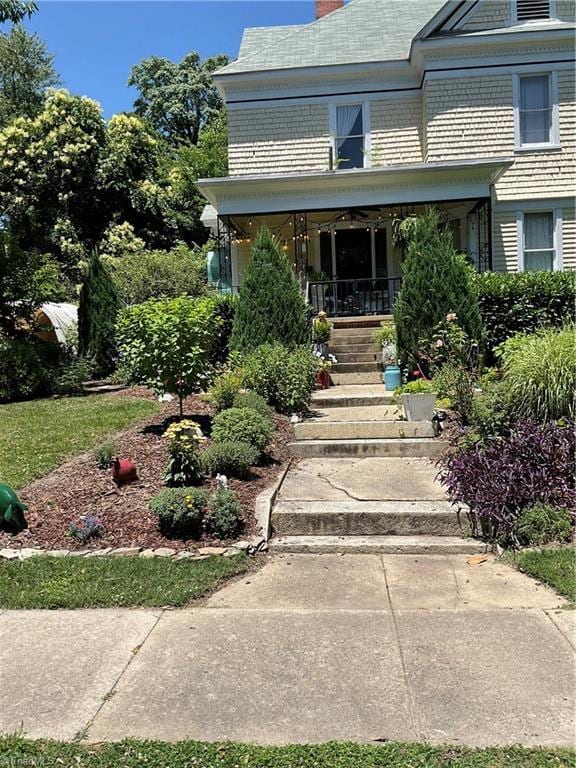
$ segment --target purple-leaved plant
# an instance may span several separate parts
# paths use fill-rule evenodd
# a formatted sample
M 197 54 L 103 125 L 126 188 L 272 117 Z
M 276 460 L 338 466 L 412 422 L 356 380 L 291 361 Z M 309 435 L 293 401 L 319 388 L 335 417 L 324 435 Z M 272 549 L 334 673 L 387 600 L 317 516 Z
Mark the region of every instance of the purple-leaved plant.
M 71 522 L 67 534 L 69 536 L 85 543 L 92 538 L 101 534 L 104 528 L 103 521 L 92 515 L 83 515 Z
M 574 462 L 576 441 L 573 424 L 550 422 L 543 424 L 528 419 L 517 422 L 507 437 L 493 439 L 487 445 L 464 448 L 443 456 L 439 461 L 441 482 L 447 489 L 452 503 L 469 506 L 474 524 L 479 522 L 484 533 L 495 538 L 506 536 L 515 539 L 516 520 L 522 510 L 538 502 L 566 508 L 574 512 L 576 501 Z

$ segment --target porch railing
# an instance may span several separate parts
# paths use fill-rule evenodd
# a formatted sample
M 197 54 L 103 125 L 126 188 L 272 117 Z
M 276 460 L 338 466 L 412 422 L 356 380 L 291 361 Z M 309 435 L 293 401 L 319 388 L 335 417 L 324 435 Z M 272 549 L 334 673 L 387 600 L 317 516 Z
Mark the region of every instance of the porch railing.
M 316 313 L 323 311 L 333 317 L 344 316 L 389 314 L 393 308 L 395 299 L 401 288 L 401 277 L 391 277 L 389 278 L 368 278 L 347 280 L 335 279 L 324 281 L 312 281 L 307 284 L 307 298 Z

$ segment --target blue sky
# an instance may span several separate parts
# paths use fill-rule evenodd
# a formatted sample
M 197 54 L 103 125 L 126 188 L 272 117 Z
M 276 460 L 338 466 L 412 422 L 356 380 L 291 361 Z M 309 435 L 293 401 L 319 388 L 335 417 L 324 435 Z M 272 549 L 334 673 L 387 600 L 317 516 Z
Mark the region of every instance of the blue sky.
M 243 28 L 247 26 L 262 26 L 305 23 L 314 20 L 314 0 L 182 0 L 178 2 L 129 0 L 118 2 L 114 0 L 41 0 L 39 11 L 24 25 L 41 37 L 55 58 L 55 66 L 65 86 L 74 93 L 89 96 L 101 102 L 106 118 L 117 112 L 132 109 L 134 93 L 126 84 L 132 65 L 149 56 L 157 54 L 177 61 L 190 50 L 198 50 L 203 57 L 219 53 L 237 55 Z

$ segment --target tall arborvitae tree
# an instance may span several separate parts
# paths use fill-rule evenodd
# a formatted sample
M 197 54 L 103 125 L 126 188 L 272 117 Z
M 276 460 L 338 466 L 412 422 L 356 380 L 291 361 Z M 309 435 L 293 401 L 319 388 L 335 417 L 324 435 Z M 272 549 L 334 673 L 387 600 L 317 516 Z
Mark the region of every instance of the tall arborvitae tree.
M 105 376 L 114 369 L 116 353 L 115 330 L 116 319 L 120 306 L 120 302 L 117 290 L 108 270 L 95 252 L 90 258 L 80 294 L 78 313 L 78 334 L 79 354 L 93 361 L 96 374 Z
M 418 356 L 419 340 L 431 337 L 432 329 L 451 312 L 456 313 L 459 324 L 472 340 L 481 341 L 482 325 L 477 299 L 471 281 L 470 268 L 466 263 L 464 257 L 455 251 L 450 230 L 440 232 L 438 226 L 438 214 L 434 209 L 430 209 L 416 221 L 403 268 L 403 281 L 401 290 L 394 307 L 394 315 L 399 349 L 403 362 L 410 365 Z
M 262 228 L 253 244 L 251 260 L 246 270 L 235 315 L 231 340 L 231 349 L 239 351 L 248 351 L 268 342 L 278 342 L 288 347 L 293 347 L 307 342 L 310 338 L 309 324 L 307 319 L 305 301 L 302 293 L 287 260 L 268 228 Z

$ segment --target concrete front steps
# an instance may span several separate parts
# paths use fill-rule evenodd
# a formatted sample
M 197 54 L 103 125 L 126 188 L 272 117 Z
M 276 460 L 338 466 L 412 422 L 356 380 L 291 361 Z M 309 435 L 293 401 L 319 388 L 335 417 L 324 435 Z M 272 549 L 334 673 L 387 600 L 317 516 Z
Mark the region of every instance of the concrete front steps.
M 381 536 L 377 535 L 361 536 L 316 536 L 277 536 L 270 540 L 269 544 L 272 551 L 279 553 L 297 553 L 320 554 L 336 553 L 343 554 L 473 554 L 486 552 L 486 545 L 476 540 L 450 536 Z
M 357 420 L 341 421 L 325 420 L 321 418 L 295 424 L 295 435 L 298 441 L 309 440 L 345 440 L 424 438 L 434 438 L 434 431 L 432 422 L 426 421 L 405 421 L 383 420 L 379 421 Z
M 376 385 L 369 385 L 353 384 L 316 391 L 312 394 L 310 406 L 312 410 L 319 408 L 340 408 L 390 405 L 394 404 L 393 393 L 385 390 L 380 379 Z
M 372 457 L 435 457 L 441 454 L 449 445 L 447 441 L 421 437 L 409 438 L 394 438 L 348 439 L 350 438 L 336 439 L 300 440 L 289 445 L 295 455 L 301 458 L 316 458 L 327 457 L 331 458 Z
M 453 506 L 447 501 L 310 501 L 280 500 L 273 510 L 272 525 L 277 536 L 427 536 L 459 536 L 470 531 L 465 515 L 461 521 Z

